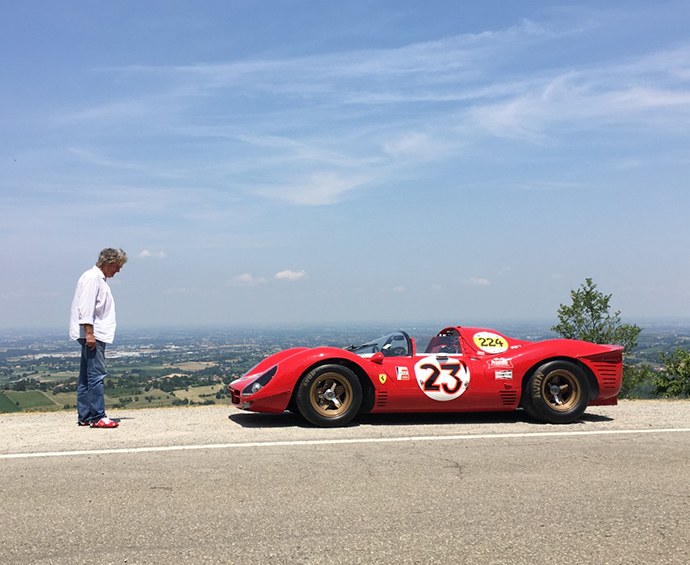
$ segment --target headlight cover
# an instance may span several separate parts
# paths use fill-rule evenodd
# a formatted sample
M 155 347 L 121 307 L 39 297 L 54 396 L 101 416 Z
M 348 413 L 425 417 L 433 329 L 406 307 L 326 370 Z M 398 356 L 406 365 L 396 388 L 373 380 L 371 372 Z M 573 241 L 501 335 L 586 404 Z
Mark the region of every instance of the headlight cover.
M 269 383 L 277 371 L 277 365 L 269 369 L 259 376 L 249 384 L 242 390 L 242 396 L 246 397 L 256 393 L 260 391 L 265 385 Z

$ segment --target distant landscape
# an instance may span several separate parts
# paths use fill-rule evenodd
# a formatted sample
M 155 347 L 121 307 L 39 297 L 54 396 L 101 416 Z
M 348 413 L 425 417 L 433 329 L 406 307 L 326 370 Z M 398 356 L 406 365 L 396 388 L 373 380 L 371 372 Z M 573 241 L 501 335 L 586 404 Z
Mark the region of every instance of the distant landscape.
M 418 339 L 437 333 L 443 325 L 409 324 L 392 327 L 375 325 L 263 328 L 166 329 L 119 331 L 117 342 L 107 348 L 108 375 L 105 390 L 107 408 L 144 408 L 170 406 L 187 406 L 231 403 L 227 391 L 227 384 L 242 375 L 266 356 L 289 347 L 326 345 L 341 347 L 364 342 L 395 329 L 404 329 Z M 67 339 L 65 332 L 43 330 L 0 332 L 0 412 L 75 410 L 76 401 L 76 380 L 79 364 L 79 346 Z M 660 354 L 690 347 L 690 322 L 660 322 L 645 323 L 636 349 L 625 359 L 628 364 L 648 364 L 654 371 L 661 367 Z M 536 322 L 491 324 L 504 335 L 535 341 L 554 338 L 548 323 Z M 632 397 L 649 398 L 653 391 L 644 388 L 630 392 Z

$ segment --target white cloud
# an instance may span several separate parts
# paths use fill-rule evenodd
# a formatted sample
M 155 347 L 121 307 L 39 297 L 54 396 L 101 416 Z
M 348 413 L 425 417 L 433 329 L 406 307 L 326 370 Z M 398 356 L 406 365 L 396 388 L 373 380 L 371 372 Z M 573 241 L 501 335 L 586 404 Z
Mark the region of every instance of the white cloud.
M 488 279 L 484 278 L 475 278 L 473 277 L 465 281 L 467 285 L 472 286 L 487 286 L 491 285 L 491 283 Z
M 304 270 L 297 272 L 290 270 L 287 270 L 276 273 L 274 276 L 275 279 L 280 280 L 286 280 L 293 281 L 301 279 L 306 277 L 306 273 Z
M 262 284 L 266 282 L 266 278 L 255 278 L 252 274 L 248 273 L 244 273 L 233 278 L 230 282 L 230 286 L 243 287 L 249 287 L 256 286 Z
M 149 252 L 151 251 L 145 249 L 140 253 L 137 256 L 137 258 L 141 259 L 156 258 L 160 259 L 164 259 L 168 256 L 167 255 L 166 253 L 161 251 L 159 252 Z
M 393 292 L 398 293 L 404 293 L 406 292 L 406 288 L 403 286 L 397 286 L 393 288 Z

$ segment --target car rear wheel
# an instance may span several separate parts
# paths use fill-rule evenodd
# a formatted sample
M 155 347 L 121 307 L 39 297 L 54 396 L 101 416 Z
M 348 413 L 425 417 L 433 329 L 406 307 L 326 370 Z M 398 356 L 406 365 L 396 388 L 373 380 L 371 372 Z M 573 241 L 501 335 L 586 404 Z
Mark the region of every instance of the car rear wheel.
M 522 406 L 529 415 L 535 419 L 549 423 L 571 423 L 583 414 L 589 402 L 590 390 L 589 383 L 582 369 L 573 363 L 566 361 L 552 361 L 539 366 L 528 380 L 522 395 Z
M 362 388 L 358 378 L 350 369 L 339 365 L 325 365 L 316 368 L 309 372 L 299 383 L 296 398 L 297 409 L 304 418 L 316 426 L 325 427 L 332 427 L 341 426 L 347 423 L 358 413 L 362 400 Z

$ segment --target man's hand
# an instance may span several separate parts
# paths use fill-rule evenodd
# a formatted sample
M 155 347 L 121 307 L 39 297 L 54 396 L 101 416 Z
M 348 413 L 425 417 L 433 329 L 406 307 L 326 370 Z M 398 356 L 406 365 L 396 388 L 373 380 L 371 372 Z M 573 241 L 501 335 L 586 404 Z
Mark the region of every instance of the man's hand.
M 82 324 L 85 330 L 86 338 L 86 346 L 93 351 L 96 347 L 96 340 L 93 333 L 93 326 L 89 324 Z

